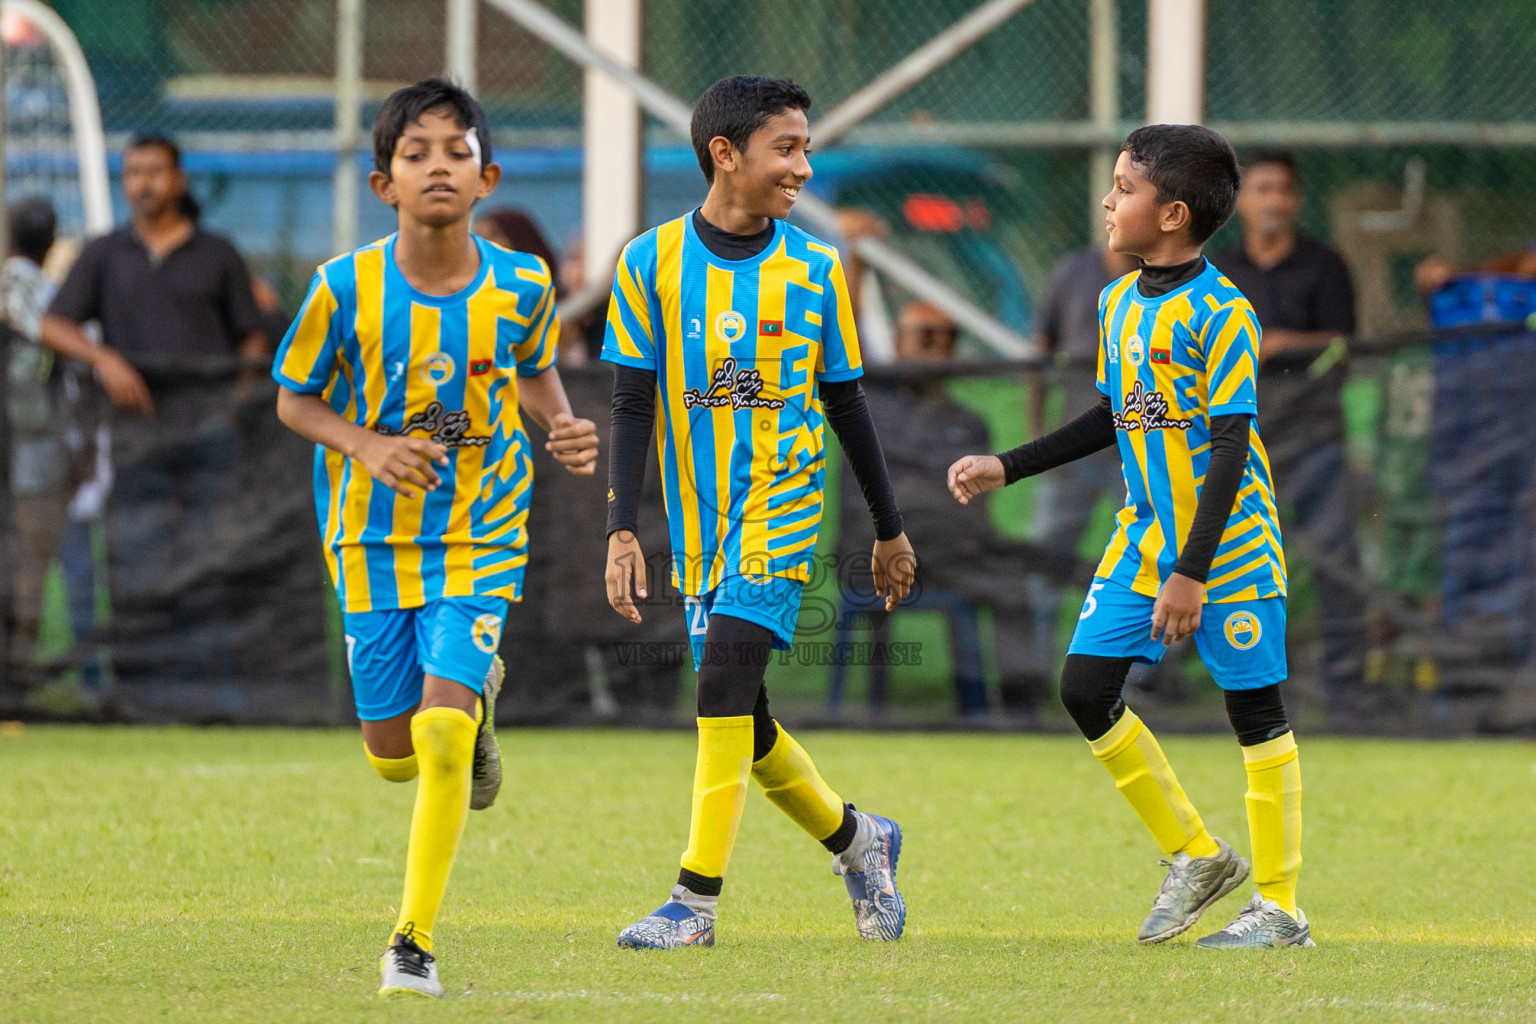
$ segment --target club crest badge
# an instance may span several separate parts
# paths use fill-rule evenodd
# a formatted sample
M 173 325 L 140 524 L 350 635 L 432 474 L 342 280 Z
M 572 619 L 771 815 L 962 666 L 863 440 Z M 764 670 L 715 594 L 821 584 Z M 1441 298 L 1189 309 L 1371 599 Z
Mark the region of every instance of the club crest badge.
M 472 638 L 477 648 L 486 653 L 493 654 L 498 650 L 502 625 L 502 617 L 491 614 L 485 614 L 476 618 L 472 626 Z
M 1224 634 L 1230 645 L 1239 650 L 1247 650 L 1252 648 L 1261 640 L 1262 630 L 1259 620 L 1249 611 L 1237 611 L 1227 617 L 1224 624 Z
M 420 375 L 423 380 L 434 387 L 439 387 L 445 384 L 453 378 L 456 367 L 453 358 L 444 352 L 436 352 L 427 357 L 422 363 L 420 369 Z
M 716 333 L 719 338 L 729 344 L 734 343 L 742 338 L 746 330 L 746 322 L 744 317 L 739 313 L 733 310 L 727 310 L 720 313 L 717 317 L 714 324 Z

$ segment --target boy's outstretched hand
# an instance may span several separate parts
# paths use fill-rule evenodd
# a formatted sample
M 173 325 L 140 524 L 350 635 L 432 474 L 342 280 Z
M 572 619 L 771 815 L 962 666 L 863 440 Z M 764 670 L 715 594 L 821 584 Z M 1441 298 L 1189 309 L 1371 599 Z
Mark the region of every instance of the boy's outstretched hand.
M 1172 573 L 1161 587 L 1155 601 L 1152 615 L 1151 638 L 1161 640 L 1166 648 L 1192 634 L 1200 627 L 1205 584 L 1178 573 Z
M 1007 483 L 1003 465 L 997 457 L 988 455 L 962 457 L 948 469 L 948 488 L 960 504 L 969 504 L 970 499 L 985 492 L 1002 488 Z
M 594 475 L 599 443 L 595 423 L 586 419 L 578 419 L 569 413 L 562 412 L 554 415 L 545 445 L 546 449 L 574 475 L 589 476 Z
M 428 493 L 440 486 L 440 478 L 432 467 L 433 463 L 448 466 L 447 448 L 426 438 L 407 436 L 387 436 L 368 431 L 365 439 L 358 442 L 354 456 L 374 479 L 407 498 L 417 497 L 414 487 Z
M 885 608 L 887 612 L 893 611 L 896 607 L 909 593 L 915 578 L 916 558 L 912 547 L 904 532 L 895 538 L 885 541 L 877 540 L 874 545 L 871 566 L 876 594 L 885 597 Z
M 628 530 L 616 530 L 608 537 L 608 553 L 605 579 L 609 604 L 617 612 L 634 623 L 640 623 L 642 619 L 631 594 L 643 599 L 647 598 L 647 586 L 645 560 L 636 535 Z

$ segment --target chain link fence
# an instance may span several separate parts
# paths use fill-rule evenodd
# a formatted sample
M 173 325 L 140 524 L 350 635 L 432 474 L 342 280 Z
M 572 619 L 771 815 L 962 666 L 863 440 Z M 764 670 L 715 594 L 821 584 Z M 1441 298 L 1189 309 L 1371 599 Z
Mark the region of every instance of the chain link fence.
M 1529 0 L 1455 4 L 1440 0 L 1208 0 L 1206 52 L 1207 117 L 1245 152 L 1276 143 L 1296 151 L 1306 200 L 1301 226 L 1341 249 L 1356 276 L 1362 332 L 1371 336 L 1425 325 L 1412 268 L 1431 253 L 1462 263 L 1529 246 L 1536 235 L 1536 63 L 1536 5 Z M 815 190 L 841 207 L 866 209 L 885 223 L 894 246 L 1019 332 L 1033 331 L 1052 266 L 1069 250 L 1098 242 L 1094 159 L 1142 117 L 1145 106 L 1146 0 L 1037 0 L 900 95 L 837 143 L 817 150 Z M 231 238 L 291 311 L 331 245 L 337 0 L 55 0 L 53 6 L 75 32 L 97 80 L 115 190 L 123 142 L 136 133 L 166 133 L 181 140 L 206 226 Z M 720 0 L 643 0 L 642 72 L 687 102 L 720 76 L 743 72 L 790 76 L 808 87 L 822 115 L 975 7 L 975 0 L 831 0 L 745 4 Z M 1428 453 L 1436 370 L 1429 348 L 1409 348 L 1357 365 L 1345 393 L 1351 466 L 1365 486 L 1359 533 L 1367 572 L 1380 592 L 1431 605 L 1443 567 Z M 582 69 L 485 4 L 477 11 L 477 90 L 492 120 L 494 148 L 507 173 L 493 204 L 527 208 L 558 251 L 567 251 L 581 224 Z M 45 52 L 7 28 L 7 200 L 56 192 L 65 234 L 82 230 L 57 142 L 59 106 Z M 363 0 L 363 125 L 390 90 L 445 67 L 445 4 L 436 0 Z M 688 144 L 652 121 L 646 138 L 644 222 L 679 216 L 704 196 Z M 676 688 L 615 664 L 603 638 L 572 641 L 563 673 L 582 680 L 572 696 L 527 704 L 532 718 L 603 704 L 605 687 Z M 1015 372 L 954 379 L 945 387 L 987 423 L 993 448 L 1023 440 L 1030 394 Z M 929 720 L 947 713 L 951 659 L 942 654 L 926 668 L 892 670 Z M 1030 541 L 1034 492 L 1018 487 L 997 496 L 990 515 L 1001 537 Z M 1097 94 L 1114 102 L 1094 120 L 1094 33 L 1111 33 L 1117 45 Z M 363 191 L 358 212 L 363 240 L 392 231 L 392 214 Z M 820 707 L 830 668 L 782 680 L 807 708 Z M 583 0 L 546 0 L 547 9 L 579 28 Z M 891 319 L 911 296 L 887 282 L 882 305 Z M 977 339 L 961 338 L 962 357 L 991 355 Z M 1299 644 L 1317 641 L 1305 614 L 1296 620 Z M 539 618 L 525 636 L 553 635 L 554 623 Z M 1230 226 L 1211 243 L 1218 248 L 1238 238 Z M 1305 570 L 1296 607 L 1309 608 Z M 372 164 L 365 144 L 357 155 L 360 173 Z M 588 280 L 607 277 L 607 267 L 585 267 Z
M 1536 30 L 1529 0 L 1451 6 L 1441 0 L 1265 0 L 1207 5 L 1207 116 L 1244 146 L 1280 141 L 1300 149 L 1310 201 L 1306 226 L 1326 240 L 1349 235 L 1353 213 L 1400 205 L 1407 161 L 1426 164 L 1424 242 L 1469 258 L 1527 244 L 1536 209 L 1526 188 L 1536 133 L 1536 70 L 1527 58 Z M 1095 236 L 1088 148 L 1105 134 L 1090 121 L 1092 8 L 1089 0 L 1038 0 L 902 94 L 816 161 L 825 195 L 872 209 L 891 225 L 896 242 L 1013 325 L 1025 329 L 1054 259 Z M 133 132 L 168 132 L 185 140 L 209 224 L 234 236 L 291 303 L 328 249 L 336 22 L 335 0 L 56 0 L 91 62 L 113 151 Z M 742 71 L 794 77 L 808 88 L 822 114 L 974 7 L 972 0 L 816 0 L 791 6 L 703 0 L 645 0 L 641 70 L 675 95 L 691 100 L 717 77 Z M 509 173 L 502 197 L 531 208 L 558 246 L 574 235 L 580 220 L 581 70 L 488 6 L 478 10 L 477 81 Z M 364 123 L 391 88 L 443 69 L 445 4 L 429 0 L 365 0 L 363 24 Z M 678 214 L 703 194 L 685 142 L 657 128 L 647 157 L 647 222 Z M 1112 89 L 1120 131 L 1144 109 L 1145 0 L 1115 0 L 1110 26 L 1118 42 Z M 1392 264 L 1389 287 L 1364 311 L 1366 325 L 1382 330 L 1412 322 L 1416 306 L 1402 270 L 1413 252 L 1367 252 Z M 388 231 L 388 216 L 364 195 L 360 210 L 363 236 Z M 581 0 L 556 0 L 546 7 L 579 27 Z M 949 204 L 979 200 L 986 217 L 954 218 Z

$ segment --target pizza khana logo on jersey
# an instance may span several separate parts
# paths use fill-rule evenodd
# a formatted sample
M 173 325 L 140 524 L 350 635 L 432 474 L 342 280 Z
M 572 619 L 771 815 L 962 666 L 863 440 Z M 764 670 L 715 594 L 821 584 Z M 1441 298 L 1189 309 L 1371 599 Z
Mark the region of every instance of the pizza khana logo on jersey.
M 1227 617 L 1224 624 L 1224 634 L 1229 643 L 1236 649 L 1245 650 L 1253 648 L 1261 639 L 1262 629 L 1258 618 L 1249 611 L 1237 611 Z
M 746 329 L 746 322 L 743 315 L 733 310 L 725 310 L 718 315 L 715 322 L 715 329 L 718 337 L 728 343 L 733 343 L 741 339 Z
M 492 614 L 485 614 L 476 618 L 472 626 L 472 638 L 474 643 L 482 652 L 494 654 L 499 647 L 500 636 L 502 625 L 502 617 Z

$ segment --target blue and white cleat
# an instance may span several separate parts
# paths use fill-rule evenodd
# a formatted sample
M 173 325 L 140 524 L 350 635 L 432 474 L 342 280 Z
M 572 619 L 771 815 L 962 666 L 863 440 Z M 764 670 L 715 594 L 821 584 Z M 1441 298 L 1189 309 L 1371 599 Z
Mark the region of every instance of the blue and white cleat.
M 861 938 L 870 941 L 895 941 L 902 936 L 906 914 L 905 904 L 896 884 L 896 872 L 902 845 L 902 830 L 892 819 L 855 811 L 860 823 L 853 846 L 833 858 L 833 872 L 842 875 L 853 906 L 857 928 Z
M 714 920 L 677 901 L 669 901 L 657 910 L 624 929 L 616 941 L 620 948 L 641 949 L 674 949 L 689 946 L 713 946 L 715 941 Z

